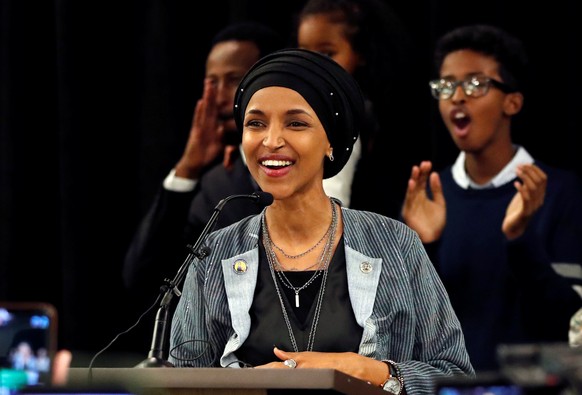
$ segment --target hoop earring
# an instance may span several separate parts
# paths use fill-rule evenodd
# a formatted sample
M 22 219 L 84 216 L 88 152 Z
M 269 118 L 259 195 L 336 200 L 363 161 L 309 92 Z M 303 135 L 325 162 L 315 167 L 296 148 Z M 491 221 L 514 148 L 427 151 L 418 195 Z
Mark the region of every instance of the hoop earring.
M 328 157 L 331 162 L 333 162 L 335 158 L 334 158 L 333 154 L 333 150 L 329 153 Z

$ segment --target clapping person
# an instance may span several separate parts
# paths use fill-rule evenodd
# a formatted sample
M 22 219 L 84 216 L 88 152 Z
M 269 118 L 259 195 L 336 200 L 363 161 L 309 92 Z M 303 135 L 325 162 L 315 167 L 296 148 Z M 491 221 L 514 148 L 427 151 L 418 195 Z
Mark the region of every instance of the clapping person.
M 284 39 L 272 29 L 257 22 L 245 21 L 227 25 L 214 36 L 206 62 L 203 94 L 196 104 L 189 137 L 182 155 L 163 182 L 150 208 L 140 223 L 126 254 L 123 270 L 124 283 L 136 300 L 143 300 L 150 304 L 157 288 L 162 285 L 164 278 L 172 278 L 188 254 L 188 245 L 193 244 L 210 218 L 214 208 L 222 198 L 236 194 L 250 194 L 256 190 L 257 186 L 250 176 L 238 148 L 240 142 L 232 114 L 234 94 L 240 80 L 252 65 L 261 57 L 284 46 Z M 247 202 L 233 201 L 222 211 L 216 226 L 221 227 L 258 212 L 261 208 Z
M 437 173 L 428 160 L 412 168 L 402 215 L 405 222 L 416 231 L 427 247 L 450 296 L 452 304 L 461 322 L 471 360 L 477 371 L 498 370 L 497 345 L 504 344 L 546 342 L 566 342 L 570 318 L 582 304 L 580 297 L 574 290 L 576 273 L 582 271 L 582 184 L 574 173 L 550 166 L 534 158 L 526 149 L 512 140 L 512 121 L 523 107 L 527 59 L 523 44 L 517 38 L 494 26 L 474 25 L 457 28 L 438 39 L 435 51 L 435 61 L 438 77 L 430 82 L 430 89 L 438 104 L 441 116 L 460 152 L 454 164 Z

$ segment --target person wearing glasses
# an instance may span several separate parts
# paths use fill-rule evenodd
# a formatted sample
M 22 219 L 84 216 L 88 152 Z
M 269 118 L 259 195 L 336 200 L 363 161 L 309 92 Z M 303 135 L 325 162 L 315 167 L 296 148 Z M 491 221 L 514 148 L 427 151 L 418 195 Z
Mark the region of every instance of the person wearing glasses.
M 402 211 L 402 219 L 417 232 L 429 252 L 451 298 L 452 304 L 460 320 L 473 366 L 478 371 L 498 370 L 497 346 L 501 344 L 544 342 L 567 342 L 570 318 L 582 304 L 580 296 L 575 290 L 582 271 L 582 187 L 580 179 L 571 171 L 551 167 L 533 158 L 524 147 L 513 142 L 511 132 L 512 120 L 520 111 L 524 103 L 523 86 L 527 63 L 527 56 L 522 42 L 502 29 L 485 25 L 473 25 L 458 28 L 447 33 L 437 40 L 434 57 L 438 78 L 429 82 L 431 93 L 437 101 L 441 116 L 453 140 L 460 152 L 454 164 L 437 173 L 429 160 L 412 167 Z

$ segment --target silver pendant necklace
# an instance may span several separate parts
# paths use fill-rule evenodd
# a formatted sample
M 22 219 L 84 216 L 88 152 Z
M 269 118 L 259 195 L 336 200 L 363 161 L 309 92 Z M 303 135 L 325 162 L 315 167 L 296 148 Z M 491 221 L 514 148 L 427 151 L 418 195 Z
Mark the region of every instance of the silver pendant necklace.
M 306 351 L 312 351 L 314 346 L 315 336 L 321 312 L 322 303 L 325 291 L 329 265 L 333 252 L 334 240 L 337 227 L 337 216 L 335 204 L 331 200 L 332 208 L 332 223 L 328 238 L 323 251 L 320 257 L 320 266 L 314 275 L 301 287 L 294 287 L 284 275 L 282 270 L 275 271 L 276 267 L 280 268 L 276 255 L 271 246 L 271 242 L 266 224 L 265 213 L 262 219 L 263 243 L 265 248 L 268 262 L 275 288 L 281 307 L 284 319 L 294 351 L 298 352 L 299 350 L 289 318 L 281 291 L 278 285 L 277 274 L 284 285 L 292 288 L 295 292 L 295 305 L 299 308 L 299 291 L 303 289 L 313 282 L 322 272 L 323 274 L 319 292 L 317 296 L 313 321 L 310 330 Z
M 268 243 L 265 246 L 266 251 L 270 264 L 279 270 L 275 270 L 275 271 L 282 284 L 288 288 L 293 290 L 295 294 L 295 307 L 299 308 L 300 304 L 299 292 L 301 291 L 311 284 L 322 272 L 322 270 L 326 270 L 329 263 L 329 261 L 325 259 L 327 251 L 329 247 L 330 239 L 332 242 L 332 249 L 333 247 L 333 237 L 335 234 L 337 227 L 337 215 L 336 206 L 331 198 L 330 201 L 332 212 L 332 220 L 326 234 L 329 235 L 325 246 L 317 262 L 308 268 L 309 269 L 317 265 L 319 265 L 311 277 L 301 286 L 297 287 L 292 284 L 285 274 L 285 269 L 278 260 L 272 248 L 268 247 L 274 244 L 270 238 L 264 215 L 263 218 L 262 228 L 265 239 Z

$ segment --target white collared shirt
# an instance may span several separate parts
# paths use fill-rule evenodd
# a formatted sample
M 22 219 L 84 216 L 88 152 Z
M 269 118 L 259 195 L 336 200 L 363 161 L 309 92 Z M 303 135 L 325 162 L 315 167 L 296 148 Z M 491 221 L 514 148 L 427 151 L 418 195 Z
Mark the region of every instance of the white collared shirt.
M 534 159 L 523 146 L 513 146 L 517 148 L 517 152 L 511 160 L 492 180 L 485 184 L 477 184 L 470 178 L 465 169 L 465 159 L 466 155 L 464 151 L 461 151 L 454 164 L 452 167 L 452 174 L 455 181 L 458 185 L 464 189 L 472 188 L 473 189 L 485 189 L 498 187 L 511 181 L 516 177 L 516 170 L 519 165 L 524 164 L 529 164 L 534 163 Z

